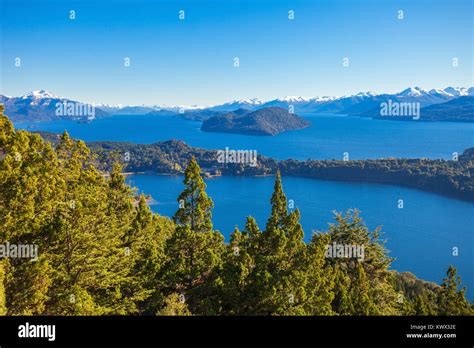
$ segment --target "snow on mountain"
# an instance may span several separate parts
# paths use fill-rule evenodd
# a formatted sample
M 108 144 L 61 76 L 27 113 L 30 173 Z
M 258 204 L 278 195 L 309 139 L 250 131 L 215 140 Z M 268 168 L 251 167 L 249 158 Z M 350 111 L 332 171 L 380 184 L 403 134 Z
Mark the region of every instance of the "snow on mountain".
M 468 89 L 469 88 L 461 87 L 448 87 L 444 89 L 444 93 L 445 92 L 455 97 L 466 96 L 470 95 L 469 90 L 473 89 L 472 88 L 472 87 Z
M 430 93 L 426 90 L 418 87 L 410 87 L 398 93 L 398 96 L 405 97 L 403 96 L 414 97 L 419 97 Z
M 327 113 L 358 114 L 366 112 L 380 106 L 380 103 L 390 100 L 402 102 L 418 102 L 423 107 L 435 104 L 446 102 L 457 97 L 472 94 L 474 90 L 461 87 L 448 87 L 444 89 L 432 89 L 430 91 L 420 87 L 411 87 L 394 94 L 382 94 L 374 92 L 361 92 L 351 95 L 345 95 L 341 97 L 318 97 L 314 98 L 298 97 L 293 96 L 289 97 L 279 98 L 265 103 L 260 107 L 277 107 L 288 108 L 291 104 L 296 112 Z
M 469 89 L 464 87 L 448 87 L 444 89 L 434 89 L 428 90 L 417 87 L 412 87 L 405 90 L 397 94 L 399 96 L 422 97 L 427 95 L 436 96 L 456 97 L 465 96 L 469 95 Z
M 250 109 L 259 108 L 263 103 L 262 101 L 256 98 L 248 98 L 244 99 L 241 99 L 235 100 L 222 104 L 220 104 L 209 107 L 210 110 L 221 111 L 232 111 L 241 108 L 246 109 Z
M 36 90 L 22 96 L 21 98 L 24 99 L 30 98 L 35 99 L 47 99 L 45 98 L 54 99 L 61 99 L 61 98 L 43 89 L 39 90 Z
M 293 96 L 287 96 L 282 98 L 277 98 L 276 100 L 281 102 L 298 103 L 308 102 L 312 99 L 307 97 Z
M 43 121 L 47 121 L 61 118 L 79 120 L 84 120 L 88 121 L 93 120 L 96 116 L 101 117 L 107 115 L 107 113 L 89 104 L 60 97 L 43 89 L 41 90 L 36 90 L 18 97 L 12 97 L 0 96 L 0 101 L 5 107 L 5 114 L 9 116 L 12 120 L 20 122 Z
M 256 98 L 248 98 L 233 100 L 223 104 L 213 105 L 175 105 L 171 106 L 159 105 L 85 104 L 92 105 L 99 116 L 114 115 L 132 115 L 145 114 L 156 111 L 169 111 L 175 113 L 196 110 L 233 111 L 239 109 L 255 110 L 267 107 L 281 107 L 287 109 L 292 105 L 294 112 L 323 113 L 360 114 L 380 107 L 380 103 L 390 100 L 402 102 L 419 102 L 422 107 L 446 102 L 462 96 L 474 96 L 474 87 L 467 88 L 463 87 L 447 87 L 443 89 L 433 89 L 429 90 L 418 87 L 411 87 L 394 94 L 381 94 L 373 92 L 360 92 L 356 94 L 339 97 L 327 96 L 316 97 L 288 96 L 267 101 L 263 101 Z M 59 102 L 68 102 L 79 103 L 53 94 L 43 89 L 31 92 L 19 97 L 10 97 L 0 94 L 0 102 L 5 104 L 6 114 L 12 117 L 23 119 L 37 118 L 41 120 L 54 118 L 54 107 Z
M 374 97 L 380 94 L 370 91 L 366 91 L 368 92 L 362 92 L 356 93 L 358 94 L 344 96 L 340 98 L 336 98 L 336 99 L 349 98 L 359 98 Z

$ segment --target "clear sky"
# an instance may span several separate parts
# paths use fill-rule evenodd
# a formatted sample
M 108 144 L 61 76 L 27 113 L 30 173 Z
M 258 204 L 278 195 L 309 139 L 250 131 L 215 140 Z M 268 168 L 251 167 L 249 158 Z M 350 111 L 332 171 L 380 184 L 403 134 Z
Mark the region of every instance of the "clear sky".
M 21 95 L 33 90 L 45 89 L 55 94 L 79 101 L 130 104 L 215 104 L 235 99 L 256 97 L 265 100 L 291 95 L 312 96 L 353 94 L 362 91 L 395 92 L 410 86 L 437 88 L 473 85 L 473 0 L 173 0 L 68 0 L 1 0 L 0 94 Z M 69 10 L 76 11 L 76 20 L 69 19 Z M 185 20 L 179 20 L 179 10 L 185 10 Z M 294 10 L 294 20 L 288 20 L 288 10 Z M 398 10 L 404 10 L 404 20 L 398 20 Z M 15 57 L 21 57 L 21 67 L 15 67 Z M 124 67 L 124 57 L 130 57 L 130 67 Z M 349 57 L 349 67 L 343 67 L 343 57 Z M 454 57 L 458 58 L 459 66 L 455 68 L 451 64 Z M 240 67 L 234 67 L 234 57 L 240 58 Z

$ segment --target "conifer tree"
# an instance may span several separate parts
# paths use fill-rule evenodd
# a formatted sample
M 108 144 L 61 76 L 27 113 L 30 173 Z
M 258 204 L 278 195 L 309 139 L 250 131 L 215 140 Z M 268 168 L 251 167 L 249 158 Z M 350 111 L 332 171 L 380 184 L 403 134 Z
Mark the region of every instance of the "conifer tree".
M 254 218 L 248 216 L 246 225 L 246 229 L 241 233 L 236 226 L 230 237 L 230 243 L 226 247 L 223 256 L 224 263 L 222 273 L 222 280 L 223 284 L 221 298 L 222 310 L 222 314 L 227 315 L 244 315 L 249 312 L 249 308 L 252 308 L 252 299 L 253 295 L 252 291 L 249 287 L 250 281 L 250 274 L 255 264 L 255 244 L 260 232 Z
M 211 209 L 213 208 L 213 202 L 207 195 L 205 191 L 206 185 L 200 173 L 200 168 L 194 157 L 190 161 L 185 171 L 184 183 L 185 188 L 178 198 L 179 208 L 173 218 L 176 223 L 181 226 L 189 226 L 190 229 L 195 232 L 208 232 L 212 231 Z
M 172 221 L 166 218 L 153 214 L 148 206 L 144 195 L 140 195 L 138 203 L 135 209 L 135 215 L 130 226 L 130 231 L 127 235 L 125 241 L 125 250 L 127 251 L 131 265 L 131 273 L 128 277 L 129 281 L 127 293 L 131 294 L 138 303 L 138 309 L 139 313 L 150 315 L 154 314 L 163 306 L 164 296 L 162 292 L 162 281 L 159 276 L 162 267 L 165 262 L 165 247 L 167 239 L 172 235 L 174 229 L 174 225 Z
M 258 253 L 255 254 L 255 265 L 251 271 L 249 288 L 253 297 L 250 314 L 269 315 L 294 315 L 306 313 L 307 307 L 307 259 L 308 255 L 306 245 L 303 240 L 303 232 L 299 220 L 299 211 L 297 210 L 288 214 L 286 197 L 283 190 L 279 171 L 275 179 L 274 191 L 271 198 L 271 214 L 268 220 L 265 231 L 261 233 L 257 245 Z
M 338 272 L 334 270 L 331 266 L 326 263 L 325 251 L 329 239 L 329 235 L 319 235 L 315 234 L 307 247 L 307 257 L 305 261 L 307 282 L 305 286 L 307 293 L 307 298 L 305 308 L 305 313 L 311 315 L 331 315 L 335 314 L 332 308 L 331 304 L 334 299 L 334 286 L 344 284 L 341 280 L 337 279 Z
M 384 243 L 381 239 L 381 235 L 380 228 L 370 231 L 364 223 L 357 210 L 349 210 L 345 214 L 335 213 L 335 217 L 336 223 L 330 225 L 328 233 L 330 237 L 328 247 L 335 245 L 344 247 L 357 248 L 363 251 L 363 255 L 348 257 L 327 257 L 327 263 L 333 266 L 337 264 L 341 266 L 340 271 L 344 272 L 349 278 L 353 293 L 358 293 L 365 294 L 366 289 L 368 292 L 368 298 L 373 302 L 368 310 L 373 315 L 379 314 L 394 315 L 399 313 L 397 301 L 397 294 L 395 290 L 389 270 L 392 259 L 388 256 L 388 252 L 385 248 Z M 363 313 L 362 307 L 357 308 L 357 304 L 351 299 L 354 313 Z M 363 303 L 368 299 L 365 298 L 358 301 Z M 360 285 L 365 287 L 359 289 Z
M 283 191 L 280 172 L 278 171 L 276 175 L 274 186 L 274 190 L 270 201 L 271 205 L 271 214 L 267 222 L 266 231 L 273 231 L 284 226 L 286 222 L 288 213 L 287 204 L 287 200 L 286 196 Z
M 175 232 L 166 243 L 166 263 L 163 269 L 163 274 L 168 293 L 179 293 L 185 301 L 192 314 L 218 314 L 222 308 L 218 300 L 222 283 L 220 277 L 220 271 L 222 267 L 222 257 L 224 246 L 224 239 L 221 233 L 212 229 L 211 212 L 213 205 L 212 201 L 207 195 L 205 191 L 206 186 L 200 174 L 200 167 L 193 157 L 185 171 L 184 184 L 185 188 L 178 198 L 179 208 L 174 217 L 177 226 Z
M 334 267 L 335 278 L 334 285 L 334 291 L 333 289 L 334 297 L 332 303 L 333 311 L 339 315 L 353 315 L 354 311 L 354 307 L 352 302 L 352 298 L 349 291 L 350 287 L 350 279 L 348 275 L 341 269 L 344 265 L 336 264 Z
M 364 316 L 373 315 L 375 311 L 374 305 L 370 297 L 369 290 L 369 286 L 364 269 L 361 263 L 358 263 L 356 273 L 356 277 L 352 281 L 350 289 L 350 294 L 352 305 L 354 310 L 353 315 L 362 315 Z
M 49 144 L 45 144 L 39 136 L 25 131 L 15 131 L 7 117 L 3 116 L 3 106 L 0 106 L 0 218 L 2 225 L 0 232 L 0 244 L 8 243 L 18 245 L 37 246 L 40 253 L 47 251 L 46 244 L 49 237 L 44 228 L 51 220 L 52 213 L 56 205 L 61 180 L 57 174 L 57 163 L 54 152 Z M 3 263 L 4 279 L 3 283 L 5 300 L 8 310 L 7 314 L 43 314 L 51 277 L 51 268 L 45 258 L 41 257 L 39 261 L 33 263 L 30 259 L 18 258 L 11 258 Z
M 440 315 L 465 315 L 474 314 L 469 303 L 465 298 L 465 288 L 458 289 L 461 283 L 461 279 L 457 274 L 456 270 L 451 264 L 447 271 L 447 277 L 443 279 L 438 296 L 438 306 Z
M 107 194 L 108 192 L 107 203 L 108 201 L 107 213 L 110 218 L 111 224 L 113 224 L 112 228 L 116 230 L 120 234 L 124 234 L 128 235 L 130 232 L 130 224 L 134 219 L 133 198 L 132 200 L 133 193 L 132 189 L 125 182 L 125 178 L 122 173 L 123 167 L 117 162 L 115 162 L 109 175 L 109 180 L 107 181 L 108 187 Z

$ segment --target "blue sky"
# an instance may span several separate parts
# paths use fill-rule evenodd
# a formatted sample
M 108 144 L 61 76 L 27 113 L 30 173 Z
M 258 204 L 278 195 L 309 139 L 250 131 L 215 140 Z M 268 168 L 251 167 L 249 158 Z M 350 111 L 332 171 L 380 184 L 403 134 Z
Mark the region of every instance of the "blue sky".
M 177 1 L 143 0 L 54 0 L 1 0 L 0 94 L 21 95 L 35 89 L 45 89 L 55 94 L 82 101 L 130 104 L 213 104 L 235 99 L 255 97 L 266 100 L 289 95 L 311 96 L 352 94 L 361 91 L 396 92 L 408 86 L 431 88 L 473 85 L 473 9 L 471 0 L 222 0 L 181 0 Z M 397 10 L 404 10 L 404 20 L 397 20 Z M 14 67 L 15 57 L 21 57 L 21 68 Z M 76 20 L 69 20 L 69 10 L 76 11 Z M 178 20 L 179 10 L 185 10 L 185 20 Z M 295 20 L 288 20 L 288 10 L 294 10 Z M 349 67 L 342 67 L 343 57 L 349 57 Z M 459 66 L 453 69 L 452 58 L 459 58 Z M 124 57 L 130 57 L 130 67 L 124 67 Z M 234 67 L 234 57 L 240 57 L 240 67 Z

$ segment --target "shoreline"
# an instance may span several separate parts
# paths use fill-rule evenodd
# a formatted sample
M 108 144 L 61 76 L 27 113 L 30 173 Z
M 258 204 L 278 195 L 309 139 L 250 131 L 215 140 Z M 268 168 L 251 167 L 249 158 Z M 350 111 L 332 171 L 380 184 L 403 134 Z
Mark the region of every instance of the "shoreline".
M 387 186 L 400 187 L 411 189 L 423 192 L 431 193 L 440 196 L 452 199 L 466 202 L 474 204 L 474 200 L 469 199 L 445 193 L 438 192 L 431 190 L 426 190 L 416 186 L 407 184 L 401 184 L 391 183 L 380 181 L 366 181 L 354 179 L 350 180 L 350 179 L 341 180 L 343 179 L 333 179 L 313 177 L 301 175 L 294 175 L 285 173 L 281 173 L 282 177 L 292 177 L 299 178 L 322 181 L 350 183 L 354 184 L 358 183 L 363 184 L 375 184 Z M 127 177 L 128 176 L 142 174 L 146 175 L 169 176 L 183 176 L 185 173 L 163 173 L 151 171 L 139 171 L 135 172 L 123 172 L 122 174 Z M 273 177 L 277 174 L 269 174 L 243 175 L 236 175 L 222 174 L 217 176 L 213 176 L 205 177 L 205 179 L 212 179 L 225 176 L 226 177 L 245 177 L 258 178 Z M 106 175 L 108 178 L 109 174 Z

